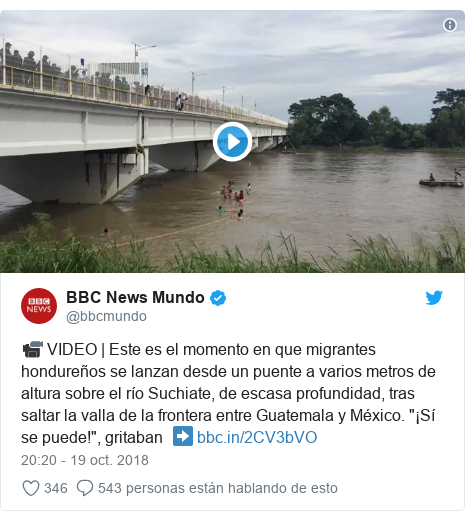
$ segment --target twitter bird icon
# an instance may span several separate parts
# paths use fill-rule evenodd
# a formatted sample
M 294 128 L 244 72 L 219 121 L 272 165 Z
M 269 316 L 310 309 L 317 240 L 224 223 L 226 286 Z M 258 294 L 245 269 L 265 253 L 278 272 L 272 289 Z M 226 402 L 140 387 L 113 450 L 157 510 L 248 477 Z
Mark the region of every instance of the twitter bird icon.
M 438 303 L 441 299 L 442 295 L 442 291 L 435 291 L 434 294 L 431 294 L 427 292 L 426 293 L 427 301 L 428 299 L 427 305 L 434 305 Z

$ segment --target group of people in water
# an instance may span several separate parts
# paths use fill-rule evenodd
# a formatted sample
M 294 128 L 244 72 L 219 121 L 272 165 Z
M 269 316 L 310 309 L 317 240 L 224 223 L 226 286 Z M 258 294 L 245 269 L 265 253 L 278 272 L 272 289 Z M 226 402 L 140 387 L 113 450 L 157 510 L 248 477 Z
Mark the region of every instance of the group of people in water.
M 237 191 L 234 186 L 234 182 L 230 180 L 227 185 L 223 185 L 220 190 L 220 194 L 223 198 L 223 200 L 231 200 L 238 203 L 242 206 L 245 201 L 245 195 L 244 191 L 249 195 L 252 190 L 251 185 L 249 182 L 246 188 L 241 190 Z M 230 218 L 232 218 L 242 222 L 244 213 L 243 209 L 241 207 L 238 212 L 236 207 L 228 210 L 223 208 L 223 206 L 219 206 L 216 210 L 220 213 L 238 213 Z
M 454 173 L 454 178 L 455 182 L 458 182 L 460 177 L 462 176 L 457 169 L 458 168 L 454 168 L 453 175 Z M 436 180 L 433 174 L 434 173 L 430 173 L 429 181 L 431 182 L 435 182 Z

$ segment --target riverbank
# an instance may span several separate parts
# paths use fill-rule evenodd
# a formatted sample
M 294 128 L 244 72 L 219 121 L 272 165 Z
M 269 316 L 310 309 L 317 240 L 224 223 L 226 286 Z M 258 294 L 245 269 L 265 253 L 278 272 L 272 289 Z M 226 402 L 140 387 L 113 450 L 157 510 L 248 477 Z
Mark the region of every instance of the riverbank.
M 436 147 L 412 148 L 395 148 L 379 145 L 353 143 L 351 144 L 346 144 L 339 146 L 304 145 L 295 147 L 296 153 L 309 153 L 313 151 L 328 151 L 345 150 L 349 151 L 372 152 L 429 152 L 433 153 L 437 152 L 450 154 L 457 153 L 463 154 L 465 151 L 465 147 L 443 148 Z
M 281 244 L 274 250 L 268 243 L 258 254 L 251 258 L 244 257 L 238 249 L 225 249 L 220 252 L 205 252 L 193 246 L 189 249 L 180 251 L 162 265 L 155 265 L 150 259 L 149 252 L 144 242 L 134 240 L 122 247 L 110 239 L 104 245 L 91 245 L 82 243 L 70 228 L 61 233 L 54 228 L 48 215 L 35 214 L 36 224 L 21 230 L 8 240 L 0 241 L 0 273 L 150 273 L 167 272 L 190 273 L 319 273 L 330 272 L 353 273 L 465 273 L 465 228 L 449 224 L 445 225 L 434 241 L 418 237 L 414 241 L 410 252 L 398 247 L 393 239 L 381 236 L 359 240 L 352 238 L 352 252 L 344 258 L 335 251 L 323 258 L 315 258 L 309 253 L 301 255 L 294 237 L 281 235 Z
M 381 145 L 359 145 L 355 144 L 353 145 L 330 146 L 312 145 L 307 145 L 295 147 L 296 153 L 309 153 L 313 151 L 335 151 L 339 150 L 358 151 L 370 151 L 368 152 L 377 151 L 381 152 L 388 151 L 398 151 L 396 150 L 387 148 Z

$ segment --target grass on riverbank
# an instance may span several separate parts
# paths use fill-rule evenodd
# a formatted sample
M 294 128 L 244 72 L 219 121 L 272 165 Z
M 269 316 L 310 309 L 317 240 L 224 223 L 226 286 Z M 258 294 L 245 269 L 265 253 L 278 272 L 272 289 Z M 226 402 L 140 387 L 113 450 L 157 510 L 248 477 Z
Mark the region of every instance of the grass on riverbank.
M 26 273 L 142 273 L 169 272 L 192 273 L 305 273 L 328 272 L 361 273 L 465 273 L 465 228 L 447 224 L 434 242 L 418 236 L 414 241 L 411 253 L 399 248 L 391 238 L 380 236 L 359 241 L 352 238 L 353 250 L 347 257 L 342 257 L 333 250 L 333 255 L 317 260 L 310 255 L 304 257 L 299 251 L 293 236 L 287 237 L 281 236 L 281 246 L 274 250 L 268 244 L 256 258 L 244 258 L 239 249 L 210 253 L 204 252 L 194 247 L 189 251 L 180 251 L 163 266 L 152 266 L 147 248 L 143 242 L 134 242 L 122 251 L 113 241 L 102 245 L 90 245 L 82 243 L 70 228 L 59 234 L 53 226 L 48 215 L 35 214 L 36 223 L 20 230 L 15 236 L 0 242 L 0 272 L 5 273 L 21 272 Z
M 150 264 L 146 249 L 142 243 L 132 244 L 129 252 L 123 254 L 114 243 L 107 245 L 88 245 L 81 242 L 70 227 L 60 235 L 53 226 L 49 215 L 43 214 L 35 214 L 35 224 L 22 229 L 11 238 L 0 242 L 0 273 L 7 273 L 115 273 L 119 272 L 136 273 L 144 273 L 157 271 Z
M 167 270 L 171 272 L 194 273 L 312 273 L 321 272 L 320 268 L 314 263 L 305 260 L 300 257 L 294 236 L 285 237 L 281 235 L 281 245 L 276 253 L 268 243 L 262 250 L 259 256 L 252 259 L 244 258 L 237 246 L 234 250 L 225 249 L 221 252 L 207 253 L 196 248 L 187 252 L 179 251 L 172 260 L 168 261 L 163 270 Z
M 412 252 L 408 252 L 398 247 L 392 238 L 379 235 L 375 238 L 369 238 L 359 241 L 351 237 L 353 248 L 351 254 L 348 258 L 343 258 L 336 253 L 325 263 L 330 271 L 349 273 L 465 273 L 465 228 L 447 223 L 434 241 L 418 236 L 413 242 Z

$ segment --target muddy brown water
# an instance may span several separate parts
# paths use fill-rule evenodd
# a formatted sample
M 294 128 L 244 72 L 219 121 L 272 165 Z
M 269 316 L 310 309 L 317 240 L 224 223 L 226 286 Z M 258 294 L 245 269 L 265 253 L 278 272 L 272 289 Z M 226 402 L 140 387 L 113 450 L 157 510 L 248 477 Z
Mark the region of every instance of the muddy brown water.
M 84 241 L 98 243 L 108 240 L 99 235 L 106 226 L 118 242 L 130 240 L 133 235 L 147 239 L 147 245 L 155 262 L 162 263 L 176 252 L 178 246 L 183 249 L 191 248 L 193 241 L 199 248 L 212 251 L 238 246 L 245 256 L 253 256 L 268 242 L 279 244 L 278 234 L 294 235 L 302 254 L 309 252 L 316 256 L 331 254 L 331 247 L 344 256 L 352 248 L 349 234 L 357 239 L 378 234 L 390 235 L 400 246 L 409 247 L 416 232 L 433 237 L 448 220 L 462 225 L 465 221 L 465 189 L 419 187 L 418 181 L 433 172 L 436 178 L 452 178 L 451 171 L 456 167 L 463 169 L 465 180 L 465 152 L 417 151 L 364 151 L 338 149 L 328 151 L 320 150 L 294 155 L 282 154 L 275 150 L 251 156 L 238 163 L 219 162 L 207 171 L 198 173 L 170 172 L 154 169 L 142 184 L 131 187 L 111 203 L 100 206 L 69 205 L 47 206 L 32 203 L 0 186 L 0 235 L 6 235 L 31 221 L 34 210 L 51 213 L 54 224 L 61 230 L 70 224 Z M 217 191 L 229 180 L 233 180 L 238 189 L 244 189 L 249 181 L 253 190 L 244 203 L 245 219 L 241 222 L 231 219 L 231 214 L 220 216 L 215 209 L 220 203 L 227 209 L 238 209 L 239 205 L 229 200 L 224 202 Z

